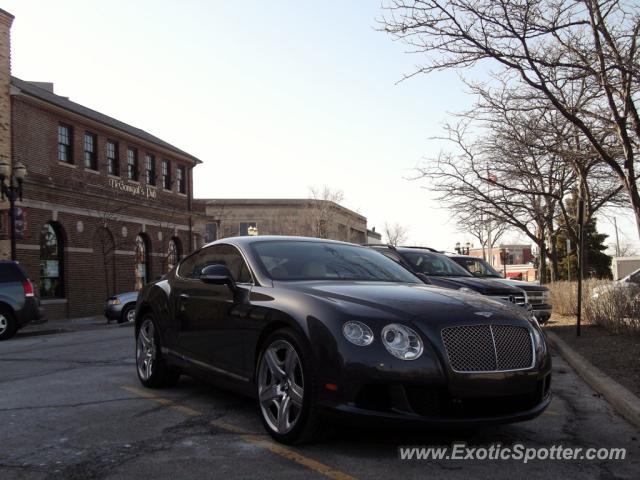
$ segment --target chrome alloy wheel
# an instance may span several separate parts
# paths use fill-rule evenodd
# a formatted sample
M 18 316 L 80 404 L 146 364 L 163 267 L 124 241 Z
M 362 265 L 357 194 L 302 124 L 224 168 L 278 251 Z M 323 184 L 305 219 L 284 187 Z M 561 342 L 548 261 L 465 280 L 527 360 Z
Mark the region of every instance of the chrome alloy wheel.
M 6 317 L 4 315 L 0 314 L 0 334 L 2 334 L 7 330 L 8 326 L 8 321 Z
M 284 435 L 293 429 L 300 417 L 302 411 L 304 390 L 304 381 L 301 363 L 295 348 L 288 342 L 284 340 L 276 340 L 265 350 L 260 360 L 258 375 L 258 394 L 261 411 L 266 422 L 273 431 Z
M 128 310 L 126 316 L 126 321 L 130 323 L 134 322 L 135 320 L 135 308 L 132 308 Z
M 153 321 L 148 317 L 143 323 L 138 333 L 138 338 L 136 346 L 136 359 L 138 372 L 140 376 L 144 381 L 148 381 L 152 375 L 153 371 L 156 353 L 156 349 L 154 333 L 154 326 Z

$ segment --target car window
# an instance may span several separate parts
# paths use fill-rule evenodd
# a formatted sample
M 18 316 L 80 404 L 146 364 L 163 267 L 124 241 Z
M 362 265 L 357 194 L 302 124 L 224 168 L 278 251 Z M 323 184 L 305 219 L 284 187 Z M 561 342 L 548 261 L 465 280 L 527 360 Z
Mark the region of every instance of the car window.
M 179 275 L 188 278 L 198 278 L 205 267 L 212 265 L 225 265 L 231 272 L 233 279 L 238 283 L 252 283 L 252 278 L 249 270 L 242 256 L 234 246 L 226 244 L 219 244 L 206 247 L 184 260 L 179 267 Z
M 0 263 L 0 283 L 17 282 L 23 282 L 26 278 L 26 274 L 22 270 L 17 264 L 9 263 Z
M 332 242 L 283 240 L 284 241 L 257 241 L 251 246 L 270 277 L 275 280 L 365 280 L 416 283 L 421 283 L 416 277 L 399 265 L 382 254 L 369 248 Z
M 453 260 L 474 275 L 474 276 L 481 277 L 502 278 L 503 277 L 484 260 L 479 258 L 453 257 Z
M 467 277 L 472 276 L 469 272 L 443 254 L 419 251 L 413 252 L 401 252 L 402 256 L 410 265 L 412 269 L 416 272 L 422 273 L 428 276 L 463 276 Z

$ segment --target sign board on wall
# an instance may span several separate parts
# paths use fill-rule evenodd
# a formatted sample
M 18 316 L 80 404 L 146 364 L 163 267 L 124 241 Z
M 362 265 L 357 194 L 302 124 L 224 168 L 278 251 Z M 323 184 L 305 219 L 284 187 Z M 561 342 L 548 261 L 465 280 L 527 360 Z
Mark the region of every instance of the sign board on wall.
M 149 199 L 155 199 L 157 195 L 155 187 L 147 186 L 143 186 L 139 184 L 134 184 L 128 183 L 120 179 L 113 178 L 109 178 L 109 185 L 112 189 L 130 194 L 136 196 Z

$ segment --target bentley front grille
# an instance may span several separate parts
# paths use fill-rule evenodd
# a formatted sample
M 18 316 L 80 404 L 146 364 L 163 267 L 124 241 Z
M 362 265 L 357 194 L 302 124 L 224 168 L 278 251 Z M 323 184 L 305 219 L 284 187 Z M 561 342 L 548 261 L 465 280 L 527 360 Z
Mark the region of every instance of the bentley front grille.
M 474 325 L 449 327 L 442 329 L 441 334 L 451 367 L 454 371 L 462 373 L 481 372 L 491 372 L 521 370 L 533 367 L 535 361 L 532 337 L 526 328 L 512 325 L 486 325 Z

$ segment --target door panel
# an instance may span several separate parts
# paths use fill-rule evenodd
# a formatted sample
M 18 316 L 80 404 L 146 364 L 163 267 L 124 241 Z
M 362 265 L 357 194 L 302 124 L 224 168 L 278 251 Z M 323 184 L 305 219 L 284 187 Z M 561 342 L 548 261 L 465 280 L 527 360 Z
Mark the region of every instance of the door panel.
M 237 261 L 244 262 L 241 256 L 234 246 L 220 244 L 204 248 L 198 253 L 192 266 L 188 266 L 183 273 L 190 276 L 177 278 L 174 290 L 178 329 L 178 342 L 185 355 L 192 356 L 197 360 L 232 373 L 241 374 L 244 370 L 243 334 L 240 321 L 237 317 L 237 306 L 248 299 L 251 286 L 247 284 L 239 284 L 235 293 L 229 286 L 208 284 L 199 280 L 199 275 L 204 267 L 214 264 L 224 264 L 230 268 L 235 281 L 241 281 L 243 266 Z

